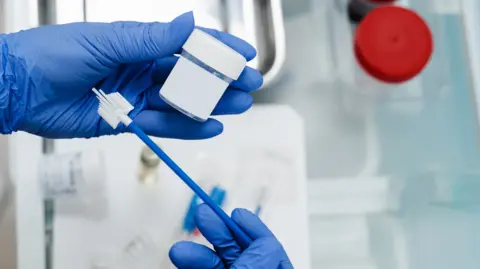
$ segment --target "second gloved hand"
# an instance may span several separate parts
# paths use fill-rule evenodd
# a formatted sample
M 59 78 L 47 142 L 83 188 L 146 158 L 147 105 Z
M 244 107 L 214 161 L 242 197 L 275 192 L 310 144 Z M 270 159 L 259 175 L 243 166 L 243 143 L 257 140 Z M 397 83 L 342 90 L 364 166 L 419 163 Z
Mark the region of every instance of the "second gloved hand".
M 197 226 L 206 239 L 214 246 L 214 250 L 202 245 L 191 242 L 180 242 L 174 245 L 170 251 L 170 257 L 174 265 L 180 269 L 220 269 L 224 268 L 239 269 L 294 269 L 285 251 L 280 243 L 262 221 L 255 214 L 243 209 L 236 209 L 232 214 L 232 218 L 254 241 L 246 250 L 242 251 L 235 238 L 227 227 L 213 211 L 207 205 L 203 204 L 198 207 L 195 218 Z
M 185 139 L 201 139 L 216 136 L 222 132 L 222 123 L 212 119 L 204 123 L 198 123 L 180 114 L 162 101 L 158 93 L 177 60 L 176 56 L 194 28 L 193 13 L 186 13 L 170 23 L 150 23 L 128 22 L 104 23 L 77 23 L 43 27 L 6 35 L 0 35 L 0 118 L 0 133 L 6 134 L 16 131 L 24 131 L 44 137 L 55 138 L 93 137 L 124 132 L 121 128 L 113 130 L 97 115 L 98 102 L 91 90 L 93 86 L 108 92 L 120 92 L 136 108 L 130 115 L 138 125 L 150 135 L 162 137 Z M 231 85 L 214 111 L 214 115 L 238 114 L 248 110 L 252 104 L 252 97 L 248 94 L 262 85 L 262 77 L 256 70 L 246 68 L 240 78 Z M 242 54 L 249 60 L 253 59 L 256 53 L 255 49 L 245 42 L 228 34 L 208 29 L 203 29 Z

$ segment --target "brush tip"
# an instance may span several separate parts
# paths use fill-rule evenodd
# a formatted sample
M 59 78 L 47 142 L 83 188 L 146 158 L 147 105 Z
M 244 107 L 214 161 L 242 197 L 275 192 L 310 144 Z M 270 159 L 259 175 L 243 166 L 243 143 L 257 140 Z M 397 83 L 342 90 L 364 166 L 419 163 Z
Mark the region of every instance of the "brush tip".
M 130 124 L 132 122 L 128 115 L 134 108 L 121 94 L 117 92 L 109 94 L 105 94 L 104 90 L 98 90 L 92 87 L 92 91 L 96 94 L 96 96 L 99 101 L 99 106 L 97 112 L 112 128 L 116 129 L 121 121 L 126 124 Z

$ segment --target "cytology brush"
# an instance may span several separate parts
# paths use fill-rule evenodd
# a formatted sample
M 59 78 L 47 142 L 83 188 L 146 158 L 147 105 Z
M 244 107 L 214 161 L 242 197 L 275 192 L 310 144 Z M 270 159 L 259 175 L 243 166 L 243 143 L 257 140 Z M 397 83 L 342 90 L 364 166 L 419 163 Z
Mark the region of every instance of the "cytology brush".
M 234 234 L 239 241 L 240 246 L 243 248 L 247 248 L 250 244 L 252 240 L 209 196 L 205 191 L 198 186 L 168 155 L 149 138 L 133 121 L 128 115 L 129 112 L 133 110 L 134 107 L 118 92 L 109 94 L 105 94 L 102 90 L 92 89 L 96 94 L 100 104 L 99 105 L 98 113 L 112 128 L 116 129 L 121 122 L 132 132 L 138 136 L 165 164 L 171 168 L 173 172 L 185 182 L 191 190 L 201 198 L 203 202 L 207 204 L 220 218 Z

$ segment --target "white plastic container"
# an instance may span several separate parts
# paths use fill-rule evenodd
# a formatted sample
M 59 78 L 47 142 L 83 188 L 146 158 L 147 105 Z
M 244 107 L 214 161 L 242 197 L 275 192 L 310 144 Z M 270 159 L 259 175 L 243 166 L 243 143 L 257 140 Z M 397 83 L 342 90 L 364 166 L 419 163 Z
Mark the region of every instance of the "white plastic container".
M 54 155 L 47 155 L 41 160 L 39 174 L 45 198 L 54 199 L 64 197 L 85 196 L 89 196 L 94 193 L 101 192 L 104 190 L 104 172 L 103 155 L 95 151 L 89 152 L 79 152 Z
M 108 205 L 106 183 L 106 179 L 104 157 L 102 153 L 98 151 L 82 151 L 69 153 L 47 155 L 43 156 L 39 164 L 39 177 L 44 199 L 53 199 L 57 202 L 55 206 L 55 210 L 57 215 L 81 216 L 90 220 L 103 220 L 107 215 Z
M 245 57 L 212 36 L 201 30 L 195 29 L 184 45 L 182 54 L 174 68 L 159 93 L 161 98 L 167 103 L 184 114 L 198 121 L 202 122 L 207 120 L 227 88 L 232 82 L 238 78 L 244 69 L 247 62 Z

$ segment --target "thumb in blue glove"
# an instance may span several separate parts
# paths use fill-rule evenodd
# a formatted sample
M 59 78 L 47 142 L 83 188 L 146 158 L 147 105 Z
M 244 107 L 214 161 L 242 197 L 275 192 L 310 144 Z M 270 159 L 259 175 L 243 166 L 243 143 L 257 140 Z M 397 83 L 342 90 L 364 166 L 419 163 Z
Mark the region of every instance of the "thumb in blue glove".
M 176 55 L 195 27 L 193 13 L 186 13 L 170 23 L 150 23 L 128 22 L 102 23 L 76 23 L 43 27 L 6 35 L 0 35 L 1 54 L 0 61 L 0 132 L 5 134 L 20 130 L 51 138 L 92 137 L 123 132 L 122 128 L 114 132 L 96 113 L 98 102 L 91 91 L 92 87 L 100 88 L 106 92 L 119 92 L 134 105 L 135 109 L 130 115 L 138 125 L 150 135 L 164 137 L 186 139 L 199 139 L 212 137 L 223 132 L 221 123 L 212 119 L 202 124 L 194 121 L 180 114 L 163 102 L 159 96 L 158 92 L 178 59 Z M 246 111 L 252 105 L 252 99 L 248 92 L 259 88 L 262 83 L 261 75 L 255 70 L 247 67 L 240 78 L 230 86 L 213 113 L 217 115 L 236 114 Z M 228 34 L 209 29 L 203 29 L 242 54 L 249 60 L 255 57 L 255 49 L 245 42 Z
M 242 252 L 235 238 L 226 226 L 208 206 L 203 204 L 199 206 L 196 216 L 196 220 L 197 226 L 206 239 L 213 245 L 214 250 L 202 245 L 191 242 L 180 242 L 175 244 L 170 251 L 170 257 L 174 265 L 180 269 L 219 269 L 224 268 L 241 269 L 254 269 L 271 268 L 290 269 L 293 267 L 285 251 L 280 243 L 264 223 L 254 214 L 244 209 L 235 209 L 232 214 L 232 219 L 254 240 L 250 246 Z

